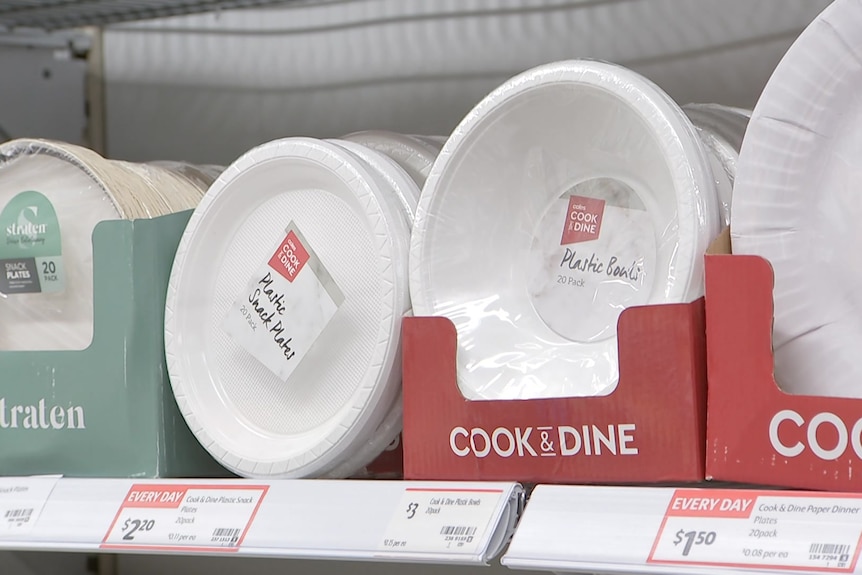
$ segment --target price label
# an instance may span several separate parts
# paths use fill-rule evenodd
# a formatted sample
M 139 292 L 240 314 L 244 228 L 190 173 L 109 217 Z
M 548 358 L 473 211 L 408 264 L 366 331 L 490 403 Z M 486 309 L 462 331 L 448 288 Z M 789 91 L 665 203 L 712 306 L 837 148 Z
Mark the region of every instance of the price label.
M 862 537 L 862 496 L 779 492 L 755 492 L 739 490 L 677 490 L 672 498 L 648 559 L 649 563 L 703 565 L 743 568 L 837 572 L 851 572 L 855 570 Z
M 29 533 L 35 525 L 49 497 L 61 476 L 40 476 L 21 478 L 0 478 L 0 538 L 9 537 Z
M 504 493 L 502 489 L 444 489 L 407 487 L 378 546 L 378 550 L 387 554 L 436 553 L 448 553 L 474 555 L 481 552 L 481 546 L 486 537 L 488 530 L 494 527 L 493 521 Z
M 229 485 L 135 484 L 128 492 L 102 542 L 101 548 L 130 549 L 208 551 L 237 551 L 241 545 L 268 490 L 268 486 L 252 485 Z

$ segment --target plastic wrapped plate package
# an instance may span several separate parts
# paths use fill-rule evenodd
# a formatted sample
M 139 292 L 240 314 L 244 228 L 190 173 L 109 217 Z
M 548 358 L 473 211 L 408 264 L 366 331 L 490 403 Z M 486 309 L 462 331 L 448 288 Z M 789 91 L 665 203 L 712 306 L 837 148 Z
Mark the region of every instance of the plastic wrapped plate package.
M 173 161 L 155 161 L 150 164 L 172 172 L 177 175 L 181 176 L 193 183 L 196 188 L 200 190 L 201 197 L 224 170 L 223 166 L 208 164 L 192 164 L 187 162 Z
M 357 143 L 341 140 L 331 141 L 347 149 L 364 162 L 369 169 L 386 182 L 387 188 L 394 192 L 411 227 L 413 222 L 420 194 L 418 186 L 400 166 L 387 156 Z M 328 472 L 325 477 L 337 478 L 352 476 L 359 473 L 389 446 L 398 436 L 402 429 L 403 415 L 402 394 L 400 388 L 396 398 L 383 420 L 366 441 L 355 450 L 354 454 L 347 458 L 339 465 Z
M 732 191 L 736 173 L 736 166 L 743 139 L 751 113 L 748 109 L 732 108 L 714 104 L 688 104 L 683 109 L 697 129 L 710 156 L 713 174 L 716 181 L 716 188 L 721 209 L 722 223 L 723 227 L 728 227 L 730 223 L 732 199 Z
M 0 278 L 0 351 L 46 350 L 80 350 L 89 346 L 93 337 L 93 257 L 92 234 L 97 224 L 103 220 L 147 218 L 193 208 L 201 192 L 189 182 L 159 168 L 107 160 L 87 149 L 64 143 L 20 138 L 0 145 L 0 217 L 5 235 L 0 251 L 3 271 Z
M 380 427 L 400 392 L 400 323 L 410 304 L 407 286 L 407 252 L 409 225 L 395 192 L 356 155 L 334 143 L 304 138 L 289 138 L 262 145 L 239 158 L 214 183 L 191 218 L 176 255 L 166 304 L 165 343 L 173 393 L 190 428 L 204 447 L 227 468 L 243 476 L 283 478 L 323 476 L 344 462 Z
M 432 169 L 420 200 L 411 246 L 410 287 L 415 316 L 442 315 L 454 321 L 458 334 L 458 381 L 462 394 L 469 399 L 511 399 L 603 395 L 615 389 L 618 378 L 616 327 L 620 312 L 628 306 L 690 301 L 702 295 L 703 254 L 719 228 L 720 212 L 709 158 L 693 125 L 678 106 L 652 82 L 620 66 L 592 61 L 566 61 L 541 66 L 510 79 L 480 102 L 452 133 Z
M 441 145 L 439 137 L 431 136 L 412 136 L 381 130 L 369 130 L 345 135 L 342 140 L 358 143 L 384 154 L 391 158 L 409 174 L 420 188 L 424 185 L 433 164 L 439 153 Z

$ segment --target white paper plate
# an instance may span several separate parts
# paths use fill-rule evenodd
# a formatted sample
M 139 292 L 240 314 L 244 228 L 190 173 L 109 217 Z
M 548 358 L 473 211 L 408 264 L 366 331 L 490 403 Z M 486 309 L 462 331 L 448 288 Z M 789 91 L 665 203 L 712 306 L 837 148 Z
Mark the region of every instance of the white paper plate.
M 407 172 L 420 188 L 423 187 L 433 164 L 439 152 L 438 148 L 417 138 L 402 134 L 380 130 L 369 130 L 346 135 L 340 139 L 361 144 L 384 154 L 392 159 Z
M 740 155 L 734 194 L 732 244 L 735 253 L 760 255 L 771 262 L 775 275 L 774 295 L 775 309 L 773 340 L 777 383 L 788 392 L 835 396 L 862 397 L 862 364 L 857 360 L 862 346 L 862 265 L 858 264 L 862 238 L 862 104 L 862 4 L 857 0 L 836 0 L 798 38 L 776 68 L 754 110 Z
M 682 108 L 696 127 L 703 143 L 709 153 L 719 201 L 721 209 L 723 227 L 730 226 L 732 192 L 736 171 L 736 165 L 751 111 L 738 108 L 734 108 L 713 104 L 689 104 Z
M 411 294 L 415 315 L 448 315 L 458 330 L 459 387 L 470 400 L 599 395 L 611 392 L 618 379 L 616 323 L 621 308 L 638 304 L 689 301 L 702 293 L 702 255 L 719 228 L 719 211 L 707 154 L 687 117 L 658 87 L 635 73 L 611 64 L 587 61 L 567 61 L 541 66 L 513 78 L 491 93 L 464 119 L 446 143 L 428 179 L 418 209 L 411 247 Z M 592 227 L 560 240 L 570 215 L 592 219 L 603 205 L 600 240 L 585 241 Z M 619 257 L 610 269 L 616 274 L 634 268 L 628 279 L 605 274 L 613 256 Z M 590 271 L 569 270 L 572 262 Z M 589 253 L 596 253 L 595 265 L 589 266 Z M 568 248 L 577 254 L 564 263 Z
M 409 227 L 392 192 L 384 194 L 382 182 L 354 155 L 335 144 L 304 138 L 287 138 L 251 150 L 224 171 L 194 213 L 181 242 L 173 267 L 166 309 L 166 350 L 171 381 L 181 411 L 200 442 L 226 467 L 243 476 L 288 478 L 321 475 L 342 462 L 383 420 L 399 390 L 400 323 L 409 301 L 406 285 L 406 249 Z M 223 318 L 263 263 L 268 261 L 290 222 L 295 224 L 343 294 L 345 300 L 286 382 L 282 380 L 231 338 L 222 328 Z

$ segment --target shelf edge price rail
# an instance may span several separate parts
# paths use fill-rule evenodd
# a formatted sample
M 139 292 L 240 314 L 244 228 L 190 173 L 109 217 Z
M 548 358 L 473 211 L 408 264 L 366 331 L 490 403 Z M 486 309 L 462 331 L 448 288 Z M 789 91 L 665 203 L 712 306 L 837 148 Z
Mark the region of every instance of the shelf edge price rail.
M 234 552 L 238 551 L 269 489 L 267 485 L 234 484 L 212 485 L 181 484 L 133 484 L 120 506 L 100 546 L 104 549 L 194 551 L 203 552 Z

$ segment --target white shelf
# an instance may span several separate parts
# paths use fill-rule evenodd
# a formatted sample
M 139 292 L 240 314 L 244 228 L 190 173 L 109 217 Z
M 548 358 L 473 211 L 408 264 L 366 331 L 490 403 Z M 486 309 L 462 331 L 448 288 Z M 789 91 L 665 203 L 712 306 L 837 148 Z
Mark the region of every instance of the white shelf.
M 703 575 L 743 571 L 781 573 L 862 572 L 862 564 L 858 563 L 862 533 L 862 494 L 849 494 L 733 489 L 685 489 L 629 487 L 538 486 L 533 492 L 511 544 L 501 561 L 509 568 L 564 572 L 671 574 Z
M 176 543 L 158 546 L 130 547 L 103 546 L 109 532 L 114 533 L 110 541 L 122 543 L 120 525 L 126 519 L 157 520 L 153 531 L 195 529 L 213 535 L 212 526 L 222 519 L 213 516 L 221 513 L 224 526 L 244 525 L 247 520 L 236 521 L 236 508 L 201 506 L 197 514 L 183 516 L 197 519 L 198 525 L 176 527 L 177 510 L 137 508 L 118 513 L 135 486 L 153 486 L 157 490 L 170 487 L 198 489 L 186 491 L 181 505 L 196 506 L 195 498 L 211 489 L 234 486 L 238 493 L 253 493 L 259 486 L 267 489 L 241 543 L 229 553 L 242 556 L 388 561 L 463 564 L 485 564 L 500 553 L 510 538 L 523 504 L 523 489 L 516 483 L 497 483 L 362 481 L 148 480 L 115 479 L 59 479 L 40 513 L 36 512 L 28 532 L 0 531 L 0 550 L 118 552 L 199 555 L 225 555 L 218 549 L 175 548 Z M 426 513 L 434 497 L 472 500 L 473 508 L 445 507 L 435 515 Z M 450 530 L 457 535 L 470 533 L 470 542 L 463 537 L 450 538 L 448 545 L 439 525 L 453 523 Z M 407 522 L 405 512 L 412 501 L 418 502 L 415 518 Z M 146 543 L 147 534 L 139 530 L 131 544 Z M 388 549 L 383 540 L 405 541 Z
M 87 26 L 97 26 L 115 23 L 228 9 L 281 4 L 298 0 L 139 0 L 132 2 L 125 0 L 3 0 L 0 4 L 0 31 L 21 28 L 33 28 L 47 30 L 53 30 Z

